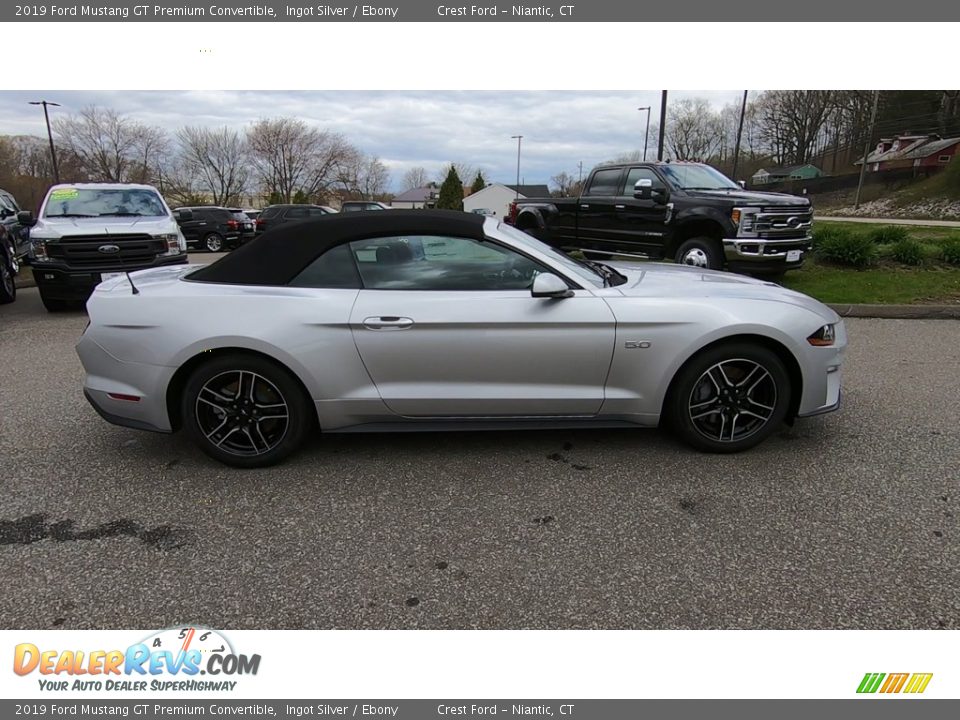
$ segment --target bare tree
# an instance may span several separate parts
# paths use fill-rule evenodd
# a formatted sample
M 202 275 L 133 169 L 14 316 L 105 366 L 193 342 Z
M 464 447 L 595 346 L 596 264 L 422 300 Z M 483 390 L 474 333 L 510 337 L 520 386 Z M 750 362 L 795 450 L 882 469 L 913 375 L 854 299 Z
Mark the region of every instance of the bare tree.
M 768 146 L 771 155 L 782 164 L 800 164 L 810 161 L 818 144 L 824 139 L 827 120 L 836 108 L 835 91 L 777 90 L 764 92 L 758 100 L 762 136 Z
M 551 182 L 555 188 L 555 193 L 560 197 L 569 197 L 571 194 L 571 189 L 576 185 L 577 181 L 575 177 L 564 171 L 560 172 L 551 178 Z
M 292 118 L 276 118 L 257 121 L 247 132 L 247 142 L 252 162 L 261 183 L 269 194 L 276 194 L 289 203 L 297 193 L 312 198 L 328 192 L 341 178 L 342 167 L 352 162 L 356 151 L 342 135 L 310 126 L 301 120 Z
M 85 173 L 93 180 L 116 182 L 149 182 L 153 180 L 161 159 L 168 151 L 168 139 L 163 131 L 119 114 L 112 110 L 90 106 L 76 114 L 57 118 L 53 124 L 59 143 L 68 149 L 78 160 Z
M 468 181 L 476 176 L 477 170 L 474 165 L 466 162 L 453 162 L 444 166 L 435 176 L 435 180 L 438 184 L 442 184 L 447 177 L 451 166 L 455 169 L 458 177 L 463 181 Z
M 665 139 L 667 148 L 674 159 L 681 160 L 706 160 L 718 151 L 722 144 L 722 124 L 718 113 L 714 112 L 707 101 L 701 98 L 686 98 L 674 103 L 668 112 Z
M 402 177 L 401 182 L 401 187 L 403 191 L 424 187 L 428 184 L 429 180 L 426 169 L 420 166 L 409 169 Z
M 180 147 L 180 160 L 179 169 L 186 177 L 195 179 L 197 188 L 215 205 L 236 205 L 241 203 L 241 198 L 248 186 L 249 174 L 245 139 L 241 134 L 226 127 L 215 129 L 188 126 L 181 129 L 177 134 Z
M 344 162 L 341 166 L 339 178 L 344 190 L 350 195 L 360 199 L 375 199 L 385 195 L 389 182 L 389 169 L 376 157 L 355 153 L 353 157 Z

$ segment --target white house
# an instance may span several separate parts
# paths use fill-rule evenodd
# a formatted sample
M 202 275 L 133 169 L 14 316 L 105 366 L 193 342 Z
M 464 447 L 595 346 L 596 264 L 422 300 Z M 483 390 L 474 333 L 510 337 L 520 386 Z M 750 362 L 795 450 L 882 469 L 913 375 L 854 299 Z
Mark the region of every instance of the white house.
M 497 218 L 502 219 L 508 216 L 510 203 L 518 197 L 522 199 L 534 197 L 550 197 L 549 188 L 545 185 L 523 185 L 517 186 L 492 183 L 483 189 L 466 197 L 463 202 L 464 211 L 470 212 L 477 210 L 487 210 Z

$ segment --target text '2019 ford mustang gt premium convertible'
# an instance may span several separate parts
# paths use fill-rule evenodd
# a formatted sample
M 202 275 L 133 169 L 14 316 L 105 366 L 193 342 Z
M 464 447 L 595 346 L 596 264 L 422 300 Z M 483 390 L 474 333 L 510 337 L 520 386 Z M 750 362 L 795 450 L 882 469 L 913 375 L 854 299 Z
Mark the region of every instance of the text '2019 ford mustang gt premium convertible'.
M 90 323 L 76 347 L 86 372 L 85 394 L 96 410 L 111 423 L 162 432 L 184 428 L 206 454 L 233 466 L 250 467 L 274 464 L 297 448 L 309 432 L 653 426 L 667 422 L 684 441 L 703 451 L 732 452 L 755 446 L 785 421 L 835 410 L 840 400 L 840 370 L 846 337 L 841 319 L 822 303 L 769 282 L 681 265 L 580 262 L 491 217 L 444 211 L 397 211 L 332 215 L 276 228 L 211 265 L 149 269 L 100 283 L 87 304 Z

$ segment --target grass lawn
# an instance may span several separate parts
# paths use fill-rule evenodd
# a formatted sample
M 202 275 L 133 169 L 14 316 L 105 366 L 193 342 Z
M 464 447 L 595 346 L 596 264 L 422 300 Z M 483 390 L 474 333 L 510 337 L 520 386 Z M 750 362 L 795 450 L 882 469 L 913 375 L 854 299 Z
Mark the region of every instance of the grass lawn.
M 800 270 L 788 271 L 781 282 L 784 286 L 809 295 L 823 302 L 839 304 L 955 304 L 960 303 L 960 268 L 937 267 L 933 268 L 878 267 L 861 271 L 824 265 L 809 261 Z
M 956 238 L 960 237 L 960 228 L 929 226 L 921 226 L 903 225 L 902 228 L 908 233 L 910 237 L 920 242 L 931 242 L 935 244 L 952 237 Z M 815 227 L 820 226 L 834 228 L 843 228 L 848 230 L 852 233 L 866 233 L 875 228 L 889 226 L 890 223 L 881 222 L 877 223 L 867 223 L 836 221 L 824 221 L 818 225 L 815 220 Z

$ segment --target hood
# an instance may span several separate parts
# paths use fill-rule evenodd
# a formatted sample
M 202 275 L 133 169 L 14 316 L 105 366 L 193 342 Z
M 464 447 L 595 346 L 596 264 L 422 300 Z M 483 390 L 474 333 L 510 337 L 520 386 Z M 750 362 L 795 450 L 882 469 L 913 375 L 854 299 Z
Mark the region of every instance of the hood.
M 627 282 L 615 288 L 626 296 L 641 297 L 665 297 L 717 299 L 745 299 L 784 303 L 803 308 L 820 316 L 827 322 L 833 323 L 839 321 L 839 317 L 832 309 L 815 299 L 772 282 L 727 272 L 706 270 L 689 266 L 663 263 L 641 263 L 612 262 L 606 263 L 628 277 Z
M 735 203 L 751 205 L 771 206 L 782 205 L 787 206 L 810 205 L 809 200 L 804 197 L 782 193 L 751 191 L 743 189 L 730 189 L 728 190 L 690 190 L 684 191 L 689 197 L 702 198 L 728 199 Z
M 177 232 L 177 224 L 171 216 L 126 217 L 104 216 L 93 218 L 66 218 L 48 217 L 40 218 L 31 230 L 31 235 L 38 238 L 49 239 L 67 238 L 77 235 L 106 235 L 136 233 L 159 234 Z

